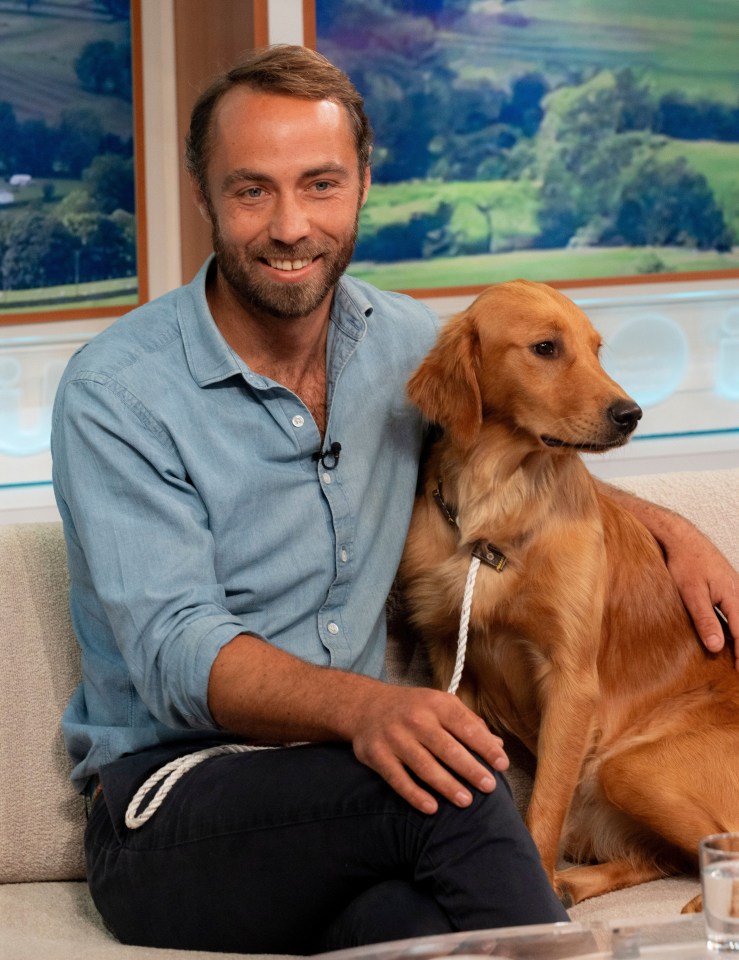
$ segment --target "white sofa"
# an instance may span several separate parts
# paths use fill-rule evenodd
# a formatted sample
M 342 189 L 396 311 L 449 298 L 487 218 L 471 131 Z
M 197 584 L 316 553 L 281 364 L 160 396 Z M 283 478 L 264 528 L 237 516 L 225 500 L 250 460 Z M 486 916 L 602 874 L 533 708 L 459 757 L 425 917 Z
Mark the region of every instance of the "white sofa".
M 116 942 L 106 931 L 93 906 L 85 885 L 82 849 L 84 806 L 69 784 L 69 766 L 60 735 L 59 718 L 78 677 L 79 663 L 67 606 L 67 571 L 60 523 L 32 523 L 0 527 L 0 851 L 0 956 L 15 960 L 103 960 L 126 957 L 181 958 L 197 956 L 188 952 L 127 947 Z M 739 468 L 730 470 L 628 478 L 619 484 L 649 499 L 670 506 L 695 521 L 739 567 Z M 699 890 L 695 878 L 670 878 L 584 902 L 571 910 L 572 918 L 582 921 L 674 915 Z M 420 682 L 424 675 L 423 658 L 394 639 L 387 654 L 390 676 L 402 683 Z M 519 802 L 525 806 L 529 777 L 525 762 L 512 766 L 511 779 Z M 232 955 L 199 953 L 199 957 L 223 960 Z

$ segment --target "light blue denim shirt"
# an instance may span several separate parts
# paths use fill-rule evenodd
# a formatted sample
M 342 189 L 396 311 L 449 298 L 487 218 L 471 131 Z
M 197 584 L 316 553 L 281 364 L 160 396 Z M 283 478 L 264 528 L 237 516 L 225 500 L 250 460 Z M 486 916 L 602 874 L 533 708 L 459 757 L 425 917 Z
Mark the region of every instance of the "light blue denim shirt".
M 206 263 L 192 283 L 128 314 L 76 353 L 62 379 L 54 408 L 52 442 L 54 484 L 69 553 L 72 618 L 82 651 L 83 680 L 62 718 L 66 744 L 76 764 L 72 777 L 80 787 L 98 768 L 124 754 L 176 739 L 211 737 L 217 729 L 206 704 L 209 671 L 220 648 L 247 630 L 308 661 L 381 677 L 385 647 L 384 603 L 398 564 L 412 509 L 423 423 L 405 399 L 405 382 L 437 336 L 437 318 L 419 302 L 344 277 L 334 298 L 327 349 L 328 424 L 323 444 L 310 412 L 293 392 L 250 370 L 225 342 L 212 319 L 205 296 Z M 311 457 L 337 440 L 342 445 L 338 465 L 330 471 Z

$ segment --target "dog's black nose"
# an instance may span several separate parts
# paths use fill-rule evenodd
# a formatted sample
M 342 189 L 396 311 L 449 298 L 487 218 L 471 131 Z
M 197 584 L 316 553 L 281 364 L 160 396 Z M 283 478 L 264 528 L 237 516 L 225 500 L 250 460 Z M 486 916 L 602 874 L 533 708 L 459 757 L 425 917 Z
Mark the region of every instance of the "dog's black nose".
M 608 412 L 611 418 L 622 430 L 630 432 L 634 430 L 638 422 L 642 416 L 642 411 L 638 404 L 630 400 L 616 400 L 610 407 Z

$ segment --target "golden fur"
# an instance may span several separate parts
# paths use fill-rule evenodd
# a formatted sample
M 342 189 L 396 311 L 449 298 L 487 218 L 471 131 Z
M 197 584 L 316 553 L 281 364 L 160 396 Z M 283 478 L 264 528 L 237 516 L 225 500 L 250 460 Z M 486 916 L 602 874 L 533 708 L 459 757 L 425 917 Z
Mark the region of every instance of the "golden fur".
M 516 281 L 491 287 L 443 329 L 438 342 L 409 382 L 409 396 L 428 419 L 444 428 L 426 460 L 401 569 L 401 582 L 414 621 L 426 642 L 437 685 L 446 690 L 454 667 L 461 603 L 474 542 L 493 543 L 509 560 L 503 571 L 481 564 L 473 598 L 467 654 L 459 695 L 497 731 L 513 733 L 538 759 L 527 822 L 549 876 L 562 898 L 573 902 L 696 866 L 698 839 L 710 833 L 739 829 L 739 680 L 729 650 L 713 656 L 702 648 L 654 538 L 631 514 L 600 493 L 577 452 L 611 448 L 627 441 L 642 411 L 599 366 L 600 339 L 583 312 L 562 294 L 542 284 Z M 440 481 L 443 498 L 458 517 L 458 528 L 448 522 L 433 495 Z M 561 854 L 581 865 L 557 872 Z

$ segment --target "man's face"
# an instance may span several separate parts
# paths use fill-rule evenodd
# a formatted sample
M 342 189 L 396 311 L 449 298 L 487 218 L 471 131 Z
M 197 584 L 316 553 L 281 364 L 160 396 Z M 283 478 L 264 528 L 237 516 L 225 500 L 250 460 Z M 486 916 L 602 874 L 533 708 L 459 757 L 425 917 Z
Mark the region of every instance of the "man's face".
M 330 101 L 311 101 L 235 87 L 224 96 L 214 111 L 212 145 L 207 177 L 208 197 L 198 199 L 206 208 L 212 227 L 213 243 L 220 274 L 244 307 L 284 319 L 296 319 L 313 313 L 326 301 L 353 255 L 360 211 L 369 185 L 369 174 L 360 182 L 357 153 L 345 107 Z

